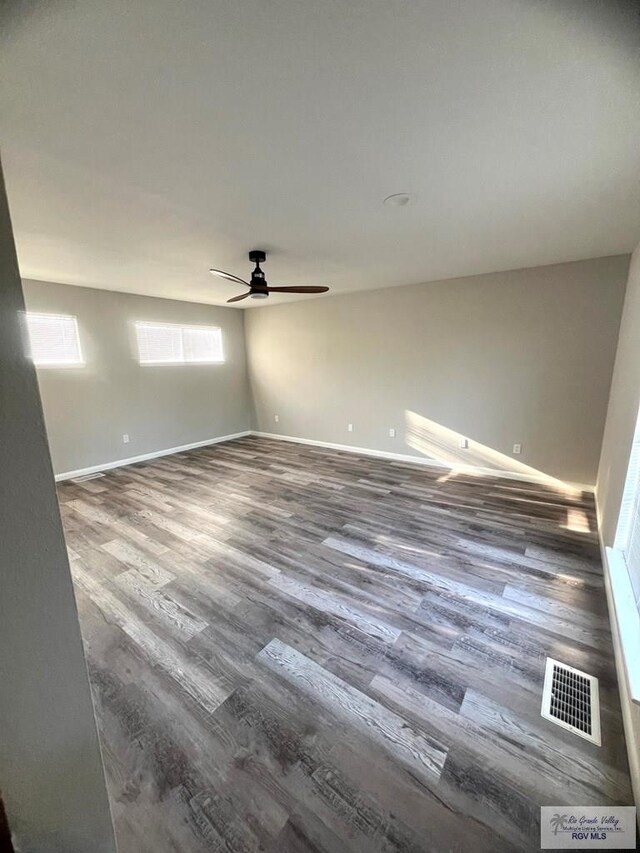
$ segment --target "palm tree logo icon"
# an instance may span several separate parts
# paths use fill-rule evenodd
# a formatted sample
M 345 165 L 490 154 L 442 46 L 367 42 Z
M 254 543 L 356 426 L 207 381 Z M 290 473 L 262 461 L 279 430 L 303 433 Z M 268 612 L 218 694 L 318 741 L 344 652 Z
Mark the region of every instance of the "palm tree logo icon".
M 554 829 L 554 835 L 558 834 L 559 829 L 564 829 L 564 823 L 568 816 L 567 814 L 560 815 L 556 812 L 550 820 L 550 824 Z

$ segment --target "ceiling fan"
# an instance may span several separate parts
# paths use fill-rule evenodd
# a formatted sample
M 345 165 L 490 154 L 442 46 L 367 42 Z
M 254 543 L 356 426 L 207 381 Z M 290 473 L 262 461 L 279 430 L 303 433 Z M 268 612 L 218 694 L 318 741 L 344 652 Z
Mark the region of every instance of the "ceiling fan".
M 227 299 L 228 303 L 240 301 L 248 297 L 264 299 L 272 292 L 289 293 L 302 293 L 306 294 L 327 292 L 330 288 L 326 286 L 300 286 L 278 287 L 268 287 L 266 278 L 259 265 L 266 260 L 266 252 L 259 250 L 251 250 L 249 254 L 249 260 L 256 265 L 251 275 L 251 282 L 247 282 L 235 275 L 216 269 L 210 269 L 211 273 L 234 282 L 242 284 L 249 287 L 249 292 Z

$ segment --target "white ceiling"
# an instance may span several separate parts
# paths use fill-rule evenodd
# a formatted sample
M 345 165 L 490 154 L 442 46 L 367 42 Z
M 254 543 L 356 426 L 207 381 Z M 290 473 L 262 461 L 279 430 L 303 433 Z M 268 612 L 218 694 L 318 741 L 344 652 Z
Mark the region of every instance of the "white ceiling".
M 245 252 L 256 246 L 271 253 L 264 269 L 271 285 L 329 284 L 333 294 L 627 252 L 640 240 L 640 21 L 637 3 L 614 0 L 206 0 L 46 0 L 16 4 L 5 1 L 0 54 L 0 139 L 22 273 L 24 277 L 219 304 L 242 289 L 207 274 L 212 265 L 246 277 L 250 268 Z M 414 203 L 404 208 L 383 207 L 382 198 L 399 191 L 415 194 Z

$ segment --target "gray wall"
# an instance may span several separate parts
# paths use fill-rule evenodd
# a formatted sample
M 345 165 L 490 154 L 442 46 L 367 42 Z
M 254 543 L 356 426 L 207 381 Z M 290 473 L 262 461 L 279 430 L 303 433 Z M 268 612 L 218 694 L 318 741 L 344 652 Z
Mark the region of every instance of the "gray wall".
M 63 473 L 243 431 L 250 427 L 250 411 L 242 311 L 231 309 L 50 283 L 24 281 L 27 310 L 76 315 L 86 367 L 70 369 L 38 369 L 38 375 L 55 473 Z M 138 363 L 134 327 L 135 320 L 213 325 L 222 327 L 225 364 L 142 366 Z M 127 433 L 131 443 L 123 444 L 122 435 Z
M 613 546 L 640 401 L 640 246 L 632 257 L 610 396 L 596 489 L 601 537 L 604 545 Z M 626 675 L 622 661 L 618 628 L 614 616 L 611 620 L 614 639 L 621 702 L 626 734 L 630 768 L 636 802 L 640 807 L 640 708 L 631 702 L 626 681 Z
M 64 540 L 62 532 L 34 367 L 25 354 L 23 298 L 2 180 L 0 174 L 0 644 L 0 782 L 10 824 L 20 850 L 29 853 L 112 853 L 115 849 L 94 718 Z
M 265 432 L 416 455 L 524 472 L 523 464 L 566 481 L 590 484 L 595 482 L 628 266 L 629 256 L 612 257 L 287 304 L 248 310 L 245 323 L 257 429 Z M 458 450 L 458 433 L 472 440 L 469 450 Z M 512 444 L 522 443 L 522 456 L 512 457 Z M 389 428 L 396 428 L 396 438 L 389 438 Z

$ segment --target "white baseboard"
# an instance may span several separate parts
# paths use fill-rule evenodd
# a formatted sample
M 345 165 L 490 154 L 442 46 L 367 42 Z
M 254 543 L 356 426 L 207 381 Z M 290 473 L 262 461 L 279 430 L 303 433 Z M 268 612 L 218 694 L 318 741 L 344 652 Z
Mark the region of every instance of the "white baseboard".
M 548 484 L 556 479 L 542 475 L 538 477 L 500 469 L 486 468 L 468 465 L 449 465 L 430 458 L 425 458 L 409 454 L 395 453 L 368 448 L 321 441 L 297 437 L 252 430 L 248 430 L 226 435 L 180 446 L 174 447 L 61 473 L 54 475 L 57 482 L 89 474 L 108 470 L 148 460 L 239 438 L 249 435 L 319 447 L 406 463 L 459 472 L 477 476 L 496 476 L 507 479 Z M 561 484 L 573 490 L 593 492 L 595 486 L 586 484 L 564 482 Z
M 270 439 L 321 447 L 331 449 L 392 460 L 396 461 L 411 462 L 416 464 L 442 468 L 447 467 L 435 460 L 419 457 L 409 454 L 403 454 L 378 450 L 350 445 L 346 445 L 278 434 L 269 433 L 260 431 L 253 431 L 252 435 Z
M 72 471 L 55 474 L 55 481 L 58 482 L 85 475 L 121 467 L 148 460 L 232 440 L 252 434 L 249 429 L 238 433 L 221 436 L 201 441 L 183 445 L 123 459 L 117 460 Z
M 594 485 L 564 481 L 542 474 L 540 476 L 530 475 L 498 469 L 458 464 L 446 464 L 434 459 L 367 448 L 308 439 L 259 431 L 252 431 L 252 435 L 260 437 L 320 447 L 407 463 L 481 476 L 496 476 L 507 479 L 545 484 L 556 482 L 573 490 L 594 492 Z

